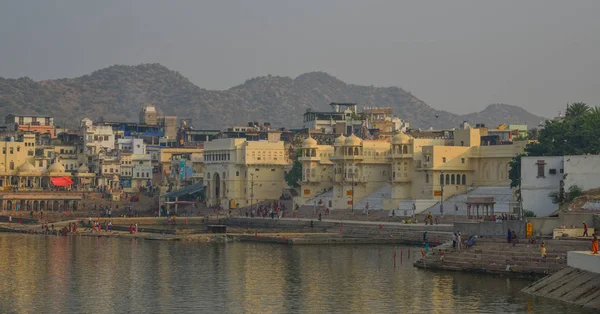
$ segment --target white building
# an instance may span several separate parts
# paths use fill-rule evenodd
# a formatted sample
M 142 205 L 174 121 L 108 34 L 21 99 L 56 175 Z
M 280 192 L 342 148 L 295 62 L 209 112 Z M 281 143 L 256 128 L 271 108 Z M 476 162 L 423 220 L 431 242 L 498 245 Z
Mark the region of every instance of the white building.
M 521 164 L 521 192 L 523 209 L 534 212 L 538 216 L 547 216 L 558 209 L 558 204 L 554 204 L 549 196 L 551 192 L 559 191 L 560 187 L 560 183 L 563 179 L 564 167 L 564 156 L 546 156 L 544 157 L 522 157 Z
M 151 156 L 146 151 L 146 146 L 142 139 L 132 139 L 132 151 L 131 160 L 133 165 L 132 170 L 132 188 L 139 188 L 143 186 L 146 186 L 147 182 L 152 180 L 152 171 Z
M 86 155 L 93 155 L 97 154 L 101 151 L 112 151 L 115 147 L 115 137 L 111 126 L 107 126 L 93 125 L 91 119 L 83 119 L 81 122 L 81 131 L 84 139 L 85 151 Z
M 558 209 L 558 204 L 554 204 L 549 196 L 550 193 L 560 191 L 562 181 L 565 192 L 568 192 L 569 188 L 576 185 L 584 191 L 600 187 L 600 155 L 573 155 L 571 156 L 523 157 L 521 163 L 521 190 L 523 201 L 523 209 L 532 211 L 538 216 L 547 216 Z

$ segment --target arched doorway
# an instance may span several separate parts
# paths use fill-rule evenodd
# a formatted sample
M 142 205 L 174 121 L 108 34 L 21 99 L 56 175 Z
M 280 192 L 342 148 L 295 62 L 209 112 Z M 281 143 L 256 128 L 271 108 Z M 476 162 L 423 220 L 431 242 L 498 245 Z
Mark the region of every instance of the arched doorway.
M 220 187 L 221 183 L 220 176 L 219 174 L 215 172 L 213 179 L 214 181 L 214 189 L 215 193 L 214 195 L 216 199 L 220 199 Z

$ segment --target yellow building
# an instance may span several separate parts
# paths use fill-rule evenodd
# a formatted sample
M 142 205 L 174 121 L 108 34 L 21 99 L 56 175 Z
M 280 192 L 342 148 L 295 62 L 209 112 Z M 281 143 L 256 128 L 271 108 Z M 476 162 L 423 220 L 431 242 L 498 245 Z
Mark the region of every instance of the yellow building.
M 317 145 L 316 141 L 310 137 L 303 142 L 300 160 L 303 167 L 300 195 L 297 199 L 297 203 L 312 205 L 317 202 L 334 209 L 354 208 L 361 210 L 368 205 L 372 209 L 398 209 L 400 203 L 409 201 L 419 207 L 428 208 L 442 198 L 446 199 L 455 195 L 467 193 L 470 187 L 487 186 L 509 186 L 508 165 L 513 156 L 524 151 L 525 142 L 514 142 L 510 145 L 481 146 L 481 133 L 479 129 L 467 128 L 452 131 L 453 137 L 414 138 L 402 132 L 395 134 L 391 140 L 362 140 L 354 135 L 347 137 L 341 136 L 336 139 L 334 145 Z M 367 204 L 369 199 L 378 199 L 378 204 Z
M 290 163 L 283 141 L 248 141 L 238 138 L 230 138 L 217 140 L 205 143 L 204 150 L 204 179 L 207 189 L 207 205 L 212 206 L 220 204 L 225 208 L 233 208 L 247 206 L 252 203 L 268 200 L 279 199 L 285 186 L 284 170 Z

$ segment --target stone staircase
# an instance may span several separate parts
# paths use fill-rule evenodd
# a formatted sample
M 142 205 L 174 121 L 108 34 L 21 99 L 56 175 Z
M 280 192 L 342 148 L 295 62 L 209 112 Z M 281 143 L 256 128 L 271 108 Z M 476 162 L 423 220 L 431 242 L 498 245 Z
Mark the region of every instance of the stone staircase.
M 364 209 L 367 203 L 369 204 L 369 210 L 383 210 L 383 200 L 391 198 L 392 189 L 390 184 L 386 182 L 380 187 L 366 197 L 361 200 L 356 204 L 355 209 L 359 209 L 361 211 Z
M 494 197 L 495 202 L 494 211 L 497 213 L 506 213 L 510 212 L 510 207 L 513 201 L 512 191 L 510 187 L 477 187 L 463 194 L 455 195 L 444 200 L 444 210 L 445 214 L 455 214 L 455 205 L 458 206 L 458 211 L 457 215 L 462 216 L 467 216 L 467 207 L 466 202 L 468 197 Z M 438 202 L 423 212 L 431 212 L 435 214 L 440 214 L 440 202 Z
M 422 259 L 415 262 L 415 266 L 422 268 L 432 268 L 459 271 L 470 271 L 518 275 L 532 275 L 537 276 L 557 272 L 567 266 L 567 252 L 574 250 L 588 250 L 590 246 L 589 241 L 563 240 L 544 240 L 547 251 L 547 257 L 543 261 L 541 257 L 540 241 L 534 244 L 528 243 L 528 239 L 521 239 L 519 243 L 515 245 L 506 243 L 506 239 L 478 238 L 472 247 L 459 250 L 451 248 L 434 248 Z M 442 252 L 444 256 L 442 260 L 441 256 Z

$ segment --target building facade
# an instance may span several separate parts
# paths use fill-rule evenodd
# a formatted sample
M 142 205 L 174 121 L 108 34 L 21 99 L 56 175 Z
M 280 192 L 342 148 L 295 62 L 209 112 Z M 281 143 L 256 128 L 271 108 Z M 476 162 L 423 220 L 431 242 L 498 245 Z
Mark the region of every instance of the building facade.
M 239 138 L 221 139 L 205 143 L 204 150 L 204 180 L 207 187 L 207 206 L 221 205 L 225 208 L 234 208 L 247 206 L 261 201 L 279 199 L 285 186 L 284 173 L 284 168 L 288 167 L 290 163 L 285 145 L 282 141 L 249 141 Z
M 303 166 L 303 173 L 300 196 L 296 202 L 303 204 L 317 199 L 332 208 L 339 209 L 362 207 L 361 201 L 371 198 L 382 199 L 378 209 L 398 209 L 400 202 L 424 200 L 428 203 L 465 193 L 472 187 L 485 186 L 505 186 L 509 184 L 508 173 L 508 164 L 513 157 L 524 150 L 525 142 L 516 142 L 511 145 L 481 146 L 481 133 L 479 129 L 468 128 L 460 130 L 454 130 L 452 138 L 415 138 L 402 132 L 395 134 L 391 140 L 363 140 L 353 135 L 347 137 L 341 136 L 336 139 L 334 146 L 319 145 L 310 137 L 303 142 L 301 162 Z M 322 193 L 330 189 L 332 193 Z

